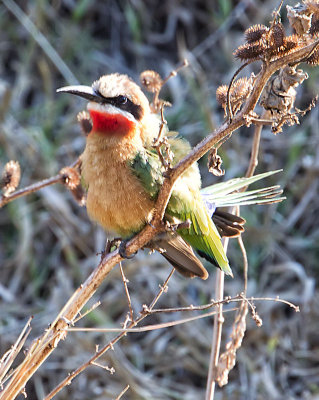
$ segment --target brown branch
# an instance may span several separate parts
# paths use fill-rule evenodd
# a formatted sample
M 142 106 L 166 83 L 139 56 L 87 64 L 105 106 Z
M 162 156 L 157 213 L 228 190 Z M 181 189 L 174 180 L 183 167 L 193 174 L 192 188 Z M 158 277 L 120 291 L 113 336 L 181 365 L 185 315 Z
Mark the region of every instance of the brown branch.
M 128 255 L 133 254 L 146 244 L 159 232 L 163 229 L 162 219 L 175 182 L 190 165 L 199 159 L 208 151 L 221 140 L 245 124 L 245 116 L 253 111 L 265 85 L 272 74 L 287 64 L 300 60 L 308 54 L 319 42 L 319 40 L 297 51 L 262 66 L 261 70 L 257 76 L 250 96 L 241 110 L 236 114 L 231 122 L 226 122 L 214 132 L 197 145 L 194 149 L 173 168 L 168 171 L 157 200 L 152 221 L 138 234 L 128 242 L 126 249 Z M 23 389 L 30 378 L 54 350 L 60 340 L 65 338 L 67 334 L 67 320 L 72 321 L 95 292 L 108 274 L 122 259 L 117 250 L 103 257 L 102 261 L 82 285 L 78 288 L 46 332 L 32 345 L 24 360 L 0 395 L 0 399 L 14 399 Z
M 0 198 L 0 208 L 12 201 L 16 199 L 30 194 L 40 190 L 41 189 L 48 186 L 58 183 L 64 183 L 62 182 L 64 175 L 63 171 L 62 173 L 63 168 L 58 174 L 54 176 L 35 183 L 20 189 L 14 192 L 7 196 L 3 195 Z M 76 168 L 79 164 L 80 162 L 78 158 L 70 167 L 72 168 Z
M 54 176 L 35 183 L 23 188 L 18 190 L 7 196 L 2 195 L 0 198 L 0 208 L 1 208 L 8 203 L 20 197 L 28 195 L 41 189 L 48 186 L 61 182 L 62 176 L 61 174 L 58 174 Z

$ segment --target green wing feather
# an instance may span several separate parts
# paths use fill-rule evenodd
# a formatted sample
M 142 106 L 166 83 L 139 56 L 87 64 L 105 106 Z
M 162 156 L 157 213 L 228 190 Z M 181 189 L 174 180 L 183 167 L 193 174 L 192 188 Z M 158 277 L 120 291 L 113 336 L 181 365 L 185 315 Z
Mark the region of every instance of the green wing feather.
M 176 195 L 173 190 L 172 197 L 172 202 L 170 201 L 167 208 L 167 214 L 175 217 L 182 221 L 190 220 L 191 224 L 189 229 L 180 229 L 178 232 L 182 238 L 192 246 L 195 250 L 205 254 L 210 259 L 215 260 L 217 265 L 228 275 L 232 275 L 232 274 L 225 251 L 222 244 L 220 236 L 214 223 L 208 214 L 208 213 L 199 194 L 193 193 L 191 204 L 188 196 L 178 198 L 185 201 L 178 201 L 179 209 L 174 208 L 177 202 L 173 202 Z
M 175 217 L 181 222 L 189 220 L 191 224 L 190 229 L 182 229 L 178 231 L 181 237 L 202 255 L 206 255 L 208 259 L 215 260 L 217 265 L 227 274 L 232 274 L 218 231 L 207 210 L 203 200 L 213 203 L 216 207 L 223 206 L 268 203 L 284 200 L 284 197 L 276 197 L 282 193 L 277 186 L 242 192 L 238 192 L 239 189 L 279 171 L 273 171 L 247 178 L 239 178 L 213 185 L 200 191 L 201 182 L 198 167 L 195 162 L 175 183 L 166 211 L 166 216 Z M 133 173 L 138 177 L 151 198 L 155 200 L 163 181 L 163 168 L 160 160 L 155 150 L 143 148 L 130 163 Z M 170 137 L 169 141 L 173 152 L 175 156 L 173 164 L 175 164 L 190 151 L 190 146 L 187 141 L 174 137 Z
M 191 220 L 191 225 L 189 229 L 183 229 L 178 231 L 182 238 L 191 245 L 194 249 L 206 254 L 210 258 L 216 260 L 216 264 L 227 274 L 232 275 L 224 249 L 218 231 L 210 217 L 201 198 L 200 191 L 200 176 L 197 164 L 193 164 L 178 180 L 174 186 L 166 211 L 167 216 L 175 217 L 181 222 Z M 144 149 L 135 156 L 135 160 L 129 162 L 134 174 L 140 179 L 145 189 L 150 195 L 152 199 L 156 198 L 161 185 L 163 181 L 163 169 L 157 153 L 152 150 Z M 181 139 L 170 138 L 171 149 L 175 155 L 174 161 L 175 163 L 186 154 L 190 151 L 189 143 Z

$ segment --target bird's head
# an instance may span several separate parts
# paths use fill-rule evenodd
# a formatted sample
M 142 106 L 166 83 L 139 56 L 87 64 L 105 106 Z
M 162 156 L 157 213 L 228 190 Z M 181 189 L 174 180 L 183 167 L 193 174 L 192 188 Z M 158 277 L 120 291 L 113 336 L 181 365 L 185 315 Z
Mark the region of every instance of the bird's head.
M 116 74 L 104 75 L 90 86 L 68 86 L 58 89 L 57 92 L 63 92 L 73 94 L 89 100 L 87 107 L 92 120 L 92 129 L 90 134 L 96 134 L 108 137 L 115 137 L 120 138 L 129 136 L 140 129 L 136 129 L 143 125 L 151 112 L 148 100 L 138 85 L 133 82 L 127 75 Z

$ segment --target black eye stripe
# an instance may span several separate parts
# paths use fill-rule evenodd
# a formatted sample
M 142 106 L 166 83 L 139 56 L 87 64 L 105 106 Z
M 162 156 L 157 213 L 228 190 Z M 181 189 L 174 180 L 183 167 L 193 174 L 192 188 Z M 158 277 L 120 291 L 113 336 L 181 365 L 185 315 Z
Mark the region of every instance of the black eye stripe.
M 142 111 L 142 107 L 134 103 L 124 95 L 120 95 L 115 97 L 104 97 L 99 91 L 98 94 L 101 98 L 101 103 L 111 104 L 119 108 L 132 114 L 136 120 L 140 120 L 142 116 L 143 112 Z

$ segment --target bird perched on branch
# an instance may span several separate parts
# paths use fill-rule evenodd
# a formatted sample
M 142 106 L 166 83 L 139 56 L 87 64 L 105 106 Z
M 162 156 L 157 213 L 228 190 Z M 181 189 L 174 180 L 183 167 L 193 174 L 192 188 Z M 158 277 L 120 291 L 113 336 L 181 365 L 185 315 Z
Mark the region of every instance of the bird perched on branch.
M 156 199 L 164 179 L 165 166 L 158 152 L 154 147 L 154 143 L 158 137 L 161 121 L 158 115 L 151 111 L 149 101 L 138 85 L 125 75 L 112 74 L 103 76 L 90 86 L 69 86 L 57 90 L 79 96 L 89 101 L 87 107 L 92 123 L 91 130 L 87 137 L 85 150 L 81 157 L 82 165 L 81 171 L 83 180 L 87 190 L 87 210 L 90 217 L 108 231 L 114 232 L 124 239 L 128 239 L 141 230 L 151 220 Z M 229 275 L 233 275 L 219 235 L 238 236 L 243 230 L 242 226 L 245 221 L 240 217 L 225 212 L 215 211 L 218 201 L 212 200 L 209 188 L 201 195 L 201 179 L 197 163 L 193 163 L 175 183 L 165 214 L 166 222 L 177 225 L 189 221 L 189 226 L 159 234 L 148 246 L 160 251 L 163 256 L 182 274 L 189 277 L 199 276 L 203 279 L 207 279 L 208 273 L 192 249 Z M 190 152 L 189 142 L 165 131 L 171 151 L 174 155 L 173 165 Z M 234 190 L 229 185 L 223 189 L 228 193 Z M 221 199 L 222 186 L 215 197 Z M 242 202 L 247 198 L 242 196 L 237 202 Z M 240 185 L 245 186 L 250 182 L 242 181 Z

